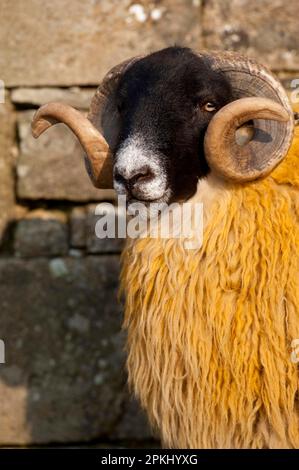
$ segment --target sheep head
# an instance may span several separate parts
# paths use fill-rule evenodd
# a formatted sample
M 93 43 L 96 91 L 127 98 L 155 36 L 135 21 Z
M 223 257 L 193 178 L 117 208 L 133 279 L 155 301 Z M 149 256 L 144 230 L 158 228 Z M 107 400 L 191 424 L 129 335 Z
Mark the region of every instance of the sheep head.
M 288 150 L 292 140 L 294 123 L 293 114 L 286 95 L 281 85 L 266 68 L 251 60 L 235 53 L 219 53 L 207 52 L 197 54 L 186 48 L 170 48 L 142 57 L 135 57 L 116 66 L 105 76 L 94 97 L 87 118 L 66 104 L 50 103 L 41 107 L 35 115 L 32 124 L 33 135 L 37 137 L 51 125 L 61 122 L 65 123 L 77 136 L 85 152 L 86 167 L 94 186 L 101 188 L 114 188 L 121 193 L 131 192 L 136 199 L 148 201 L 161 199 L 167 202 L 179 192 L 174 184 L 168 184 L 173 167 L 177 166 L 174 180 L 182 179 L 189 190 L 184 194 L 190 196 L 199 178 L 212 170 L 225 179 L 243 182 L 254 180 L 267 175 L 281 162 Z M 129 140 L 131 130 L 144 126 L 155 128 L 155 133 L 160 132 L 159 150 L 150 147 L 145 159 L 140 158 L 136 168 L 128 159 L 124 142 Z M 183 156 L 177 155 L 175 163 L 169 157 L 169 149 L 164 148 L 163 135 L 173 145 L 184 149 L 184 140 L 190 140 L 185 145 L 189 150 L 188 163 L 182 164 Z M 132 114 L 146 102 L 146 111 L 132 124 Z M 214 102 L 208 99 L 207 91 L 203 102 L 200 91 L 204 88 L 211 91 Z M 193 116 L 189 124 L 187 103 L 190 97 Z M 159 174 L 159 166 L 166 165 L 168 160 L 168 167 L 163 178 Z M 167 95 L 174 98 L 164 99 L 166 82 L 171 92 Z M 173 80 L 164 81 L 169 70 Z M 202 152 L 196 142 L 202 138 Z M 200 79 L 187 80 L 189 74 L 190 78 L 200 75 Z M 194 89 L 202 83 L 204 77 L 204 84 L 200 90 Z M 150 163 L 151 150 L 154 156 Z M 158 119 L 159 112 L 164 119 Z M 164 121 L 170 122 L 165 128 Z M 172 103 L 177 102 L 177 110 Z M 163 106 L 164 102 L 172 107 Z M 126 96 L 122 98 L 127 87 Z M 186 133 L 181 132 L 183 126 Z

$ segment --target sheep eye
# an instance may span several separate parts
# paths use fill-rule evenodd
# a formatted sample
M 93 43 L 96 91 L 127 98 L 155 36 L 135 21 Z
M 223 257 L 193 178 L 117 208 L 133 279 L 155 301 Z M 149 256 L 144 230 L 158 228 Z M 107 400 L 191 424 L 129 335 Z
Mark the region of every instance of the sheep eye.
M 214 103 L 210 102 L 208 102 L 203 105 L 203 109 L 208 112 L 212 112 L 216 110 L 216 105 L 215 107 Z

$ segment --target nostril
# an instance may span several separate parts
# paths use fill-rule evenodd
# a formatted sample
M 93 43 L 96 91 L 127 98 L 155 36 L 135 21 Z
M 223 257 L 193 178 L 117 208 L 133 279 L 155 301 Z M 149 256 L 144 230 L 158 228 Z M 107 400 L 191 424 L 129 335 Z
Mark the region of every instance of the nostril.
M 138 183 L 143 182 L 150 180 L 153 176 L 153 174 L 150 168 L 146 167 L 141 169 L 129 179 L 129 183 L 132 185 L 136 184 L 138 181 Z
M 116 169 L 114 173 L 114 178 L 115 182 L 123 184 L 126 184 L 126 180 L 127 181 L 125 177 L 120 174 Z
M 154 175 L 150 167 L 146 166 L 141 168 L 130 170 L 132 171 L 124 170 L 120 171 L 119 169 L 115 168 L 114 177 L 116 183 L 119 183 L 131 188 L 138 183 L 145 182 L 153 178 Z

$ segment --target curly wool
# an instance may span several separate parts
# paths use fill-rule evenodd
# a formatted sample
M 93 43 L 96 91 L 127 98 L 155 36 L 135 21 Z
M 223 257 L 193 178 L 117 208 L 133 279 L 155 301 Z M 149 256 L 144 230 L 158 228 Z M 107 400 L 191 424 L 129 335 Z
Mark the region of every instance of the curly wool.
M 186 250 L 181 239 L 146 239 L 130 240 L 123 254 L 122 286 L 126 299 L 124 327 L 128 330 L 127 344 L 129 381 L 147 412 L 153 426 L 159 428 L 164 446 L 178 448 L 299 448 L 299 366 L 291 361 L 291 344 L 299 335 L 299 134 L 297 131 L 291 150 L 281 165 L 267 178 L 241 186 L 220 182 L 213 175 L 201 181 L 192 202 L 201 201 L 204 205 L 204 239 L 201 249 Z

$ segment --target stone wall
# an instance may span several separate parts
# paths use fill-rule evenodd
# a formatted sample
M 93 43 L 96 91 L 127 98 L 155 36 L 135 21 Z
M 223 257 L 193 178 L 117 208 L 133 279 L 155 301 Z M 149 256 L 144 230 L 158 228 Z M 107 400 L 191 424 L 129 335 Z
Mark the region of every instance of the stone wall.
M 0 78 L 5 84 L 5 103 L 0 104 L 0 337 L 5 341 L 6 363 L 0 365 L 0 445 L 95 443 L 99 445 L 153 445 L 153 437 L 137 404 L 130 399 L 125 384 L 123 337 L 121 330 L 122 309 L 116 298 L 118 284 L 120 240 L 98 241 L 94 234 L 94 207 L 98 201 L 114 199 L 113 191 L 94 190 L 86 175 L 79 146 L 71 133 L 63 126 L 54 127 L 36 142 L 30 134 L 30 122 L 35 109 L 47 101 L 62 101 L 86 111 L 97 84 L 109 67 L 132 55 L 146 52 L 177 43 L 196 48 L 229 49 L 242 51 L 260 59 L 287 80 L 299 73 L 299 26 L 297 0 L 267 0 L 146 0 L 138 2 L 123 0 L 0 0 Z

